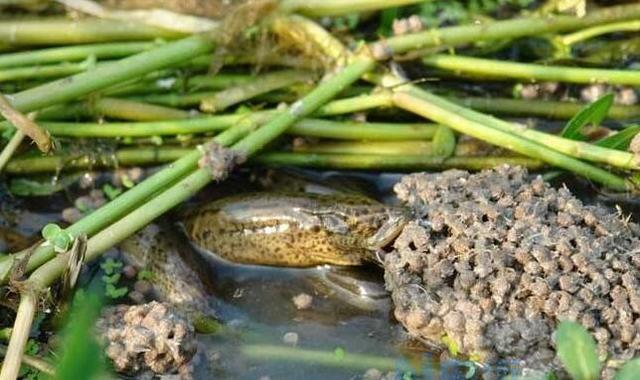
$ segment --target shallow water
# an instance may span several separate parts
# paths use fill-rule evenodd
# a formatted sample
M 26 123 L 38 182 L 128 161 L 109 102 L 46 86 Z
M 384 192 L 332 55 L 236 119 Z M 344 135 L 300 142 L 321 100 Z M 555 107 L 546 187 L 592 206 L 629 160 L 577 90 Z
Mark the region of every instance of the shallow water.
M 438 360 L 440 354 L 410 341 L 393 317 L 390 300 L 384 296 L 382 272 L 376 267 L 353 268 L 348 276 L 360 278 L 362 288 L 378 295 L 374 303 L 343 296 L 338 288 L 332 288 L 320 280 L 327 275 L 328 268 L 299 269 L 270 268 L 230 264 L 208 257 L 205 272 L 213 284 L 210 293 L 227 328 L 224 334 L 198 337 L 202 347 L 195 374 L 195 378 L 248 379 L 358 379 L 373 365 L 384 371 L 398 369 L 398 379 L 448 379 L 481 378 L 478 367 L 474 376 L 466 363 Z M 52 198 L 13 199 L 4 195 L 0 217 L 0 227 L 11 229 L 28 237 L 37 235 L 43 225 L 59 219 L 61 210 L 69 205 L 73 196 L 57 195 Z M 589 190 L 588 183 L 569 182 L 570 188 L 581 189 L 579 193 L 589 202 L 604 201 L 608 206 L 621 202 L 626 213 L 635 208 L 631 200 L 625 204 L 625 199 L 615 199 Z M 373 180 L 372 184 L 380 198 L 390 201 L 391 186 L 399 176 L 386 174 L 379 176 L 359 176 L 361 180 Z M 312 306 L 306 310 L 297 310 L 291 298 L 302 292 L 313 296 Z M 201 197 L 217 197 L 226 192 L 208 188 Z M 286 333 L 297 333 L 297 344 L 284 343 Z M 407 370 L 421 374 L 413 377 L 402 377 Z M 237 191 L 238 182 L 231 182 L 231 188 L 226 191 Z M 367 355 L 354 361 L 347 360 L 354 355 Z M 507 367 L 499 369 L 502 373 L 510 371 Z M 15 247 L 2 246 L 2 250 Z

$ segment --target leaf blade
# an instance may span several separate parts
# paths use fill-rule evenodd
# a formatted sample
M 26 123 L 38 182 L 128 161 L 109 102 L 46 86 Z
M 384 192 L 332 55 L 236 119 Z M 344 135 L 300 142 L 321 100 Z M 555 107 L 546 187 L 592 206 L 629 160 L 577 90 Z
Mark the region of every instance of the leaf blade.
M 608 114 L 609 110 L 613 104 L 614 98 L 614 94 L 610 93 L 601 97 L 581 110 L 569 121 L 561 132 L 561 136 L 573 140 L 587 140 L 583 132 L 585 126 L 590 123 L 596 126 L 600 124 Z
M 593 338 L 584 327 L 575 322 L 563 321 L 558 326 L 555 334 L 557 354 L 568 372 L 576 380 L 598 380 L 600 371 L 600 363 L 598 357 L 596 344 Z

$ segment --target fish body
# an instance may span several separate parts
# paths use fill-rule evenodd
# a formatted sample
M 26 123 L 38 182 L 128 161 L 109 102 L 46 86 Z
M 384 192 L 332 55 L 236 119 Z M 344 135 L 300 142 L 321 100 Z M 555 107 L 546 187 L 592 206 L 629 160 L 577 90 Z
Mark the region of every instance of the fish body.
M 351 194 L 264 193 L 249 193 L 216 200 L 187 213 L 183 220 L 186 233 L 194 244 L 227 260 L 238 263 L 278 266 L 305 267 L 323 264 L 348 265 L 359 265 L 367 261 L 375 261 L 375 253 L 394 239 L 408 219 L 408 212 L 402 208 L 387 206 L 371 199 Z

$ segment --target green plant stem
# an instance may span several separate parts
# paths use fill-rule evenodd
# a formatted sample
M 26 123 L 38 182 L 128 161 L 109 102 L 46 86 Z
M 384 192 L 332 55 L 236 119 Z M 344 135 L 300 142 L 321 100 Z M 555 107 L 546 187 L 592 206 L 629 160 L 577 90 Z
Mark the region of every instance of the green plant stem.
M 219 112 L 231 106 L 263 94 L 279 89 L 285 88 L 300 82 L 312 80 L 315 76 L 312 72 L 293 70 L 286 70 L 277 72 L 269 73 L 255 77 L 254 81 L 234 86 L 223 90 L 217 93 L 213 96 L 202 100 L 200 106 L 201 110 L 207 112 Z
M 113 153 L 95 154 L 85 154 L 73 156 L 53 156 L 15 157 L 8 164 L 5 171 L 10 174 L 23 175 L 38 173 L 50 173 L 62 170 L 109 168 L 115 168 L 120 166 L 143 165 L 156 165 L 174 161 L 190 154 L 194 150 L 190 148 L 163 146 L 164 147 L 143 147 L 119 149 Z M 385 167 L 382 156 L 378 161 L 373 160 L 376 156 L 387 155 L 398 156 L 396 163 L 398 167 L 409 166 L 408 162 L 418 154 L 426 156 L 432 155 L 431 143 L 418 141 L 400 142 L 334 143 L 327 143 L 310 146 L 307 150 L 303 148 L 300 152 L 309 153 L 356 154 L 362 154 L 373 157 L 366 159 L 372 162 L 378 162 Z M 476 142 L 463 142 L 456 145 L 455 155 L 460 156 L 466 156 L 470 159 L 484 151 Z M 234 141 L 242 137 L 256 127 L 248 123 L 244 128 L 229 129 L 226 137 L 221 134 L 224 139 Z M 533 160 L 521 160 L 521 157 L 513 157 L 515 162 L 532 162 Z M 430 157 L 420 165 L 439 161 Z M 472 160 L 464 162 L 484 162 L 488 165 L 492 160 Z M 374 168 L 373 163 L 365 168 Z M 350 158 L 346 160 L 357 160 L 357 158 Z M 449 163 L 454 166 L 455 160 Z
M 230 114 L 213 116 L 151 122 L 136 122 L 86 123 L 43 122 L 39 125 L 55 136 L 65 136 L 99 138 L 118 137 L 141 137 L 214 132 L 226 129 L 245 118 L 248 114 Z M 436 130 L 434 124 L 420 123 L 405 124 L 401 123 L 363 123 L 343 121 L 334 121 L 318 119 L 303 119 L 292 126 L 286 132 L 293 135 L 351 140 L 401 140 L 414 139 L 423 140 L 432 138 Z M 277 111 L 261 111 L 249 114 L 266 121 L 270 116 L 275 115 Z
M 160 148 L 150 147 L 140 147 L 138 148 L 131 148 L 121 149 L 113 153 L 93 154 L 84 154 L 72 156 L 41 156 L 17 158 L 9 162 L 6 168 L 6 173 L 15 174 L 52 173 L 62 170 L 110 168 L 115 168 L 121 165 L 125 166 L 130 165 L 153 165 L 167 163 L 181 158 L 193 151 L 193 148 L 178 148 L 164 147 Z
M 0 153 L 0 171 L 1 173 L 13 155 L 16 150 L 22 142 L 25 136 L 20 130 L 16 130 L 6 146 L 2 150 Z
M 450 102 L 442 98 L 431 95 L 430 101 L 439 106 L 466 118 L 502 131 L 526 138 L 544 146 L 551 146 L 555 150 L 570 156 L 590 161 L 604 163 L 618 168 L 638 170 L 640 166 L 636 161 L 632 153 L 598 146 L 594 144 L 568 139 L 555 135 L 546 133 L 504 121 L 494 117 L 477 112 Z
M 57 78 L 83 72 L 87 70 L 94 65 L 94 61 L 91 58 L 85 61 L 77 63 L 64 63 L 52 65 L 41 65 L 22 67 L 0 69 L 0 82 L 5 82 L 22 80 L 27 79 L 40 79 Z
M 374 61 L 370 58 L 362 57 L 332 76 L 331 78 L 323 82 L 306 96 L 284 111 L 282 111 L 269 122 L 249 135 L 233 146 L 234 150 L 248 157 L 271 141 L 301 118 L 315 111 L 342 90 L 354 82 L 365 72 L 374 66 Z M 153 194 L 186 175 L 194 169 L 201 154 L 198 150 L 194 150 L 175 162 L 169 167 L 157 173 L 91 214 L 67 228 L 66 232 L 74 236 L 84 233 L 90 236 L 116 220 Z M 27 265 L 27 272 L 37 268 L 52 258 L 54 253 L 50 246 L 40 246 L 32 254 Z M 232 128 L 217 136 L 214 140 L 224 145 L 231 144 L 233 140 L 223 140 L 231 137 L 241 136 L 247 132 L 239 129 L 252 128 L 252 124 L 240 124 L 238 128 Z M 0 260 L 0 282 L 5 282 L 9 271 L 15 260 L 23 257 L 24 253 L 13 255 Z M 146 222 L 153 220 L 149 218 Z
M 64 45 L 124 41 L 135 41 L 159 38 L 173 39 L 185 36 L 179 33 L 145 25 L 141 23 L 91 18 L 85 18 L 77 20 L 73 20 L 62 18 L 40 18 L 36 20 L 6 20 L 0 22 L 0 43 L 12 46 L 35 45 Z
M 548 16 L 540 17 L 536 16 L 477 24 L 447 27 L 389 38 L 383 41 L 374 42 L 371 46 L 375 57 L 379 59 L 385 59 L 394 54 L 406 53 L 412 50 L 437 47 L 457 46 L 482 41 L 505 39 L 513 39 L 528 36 L 539 35 L 557 32 L 565 32 L 607 23 L 636 19 L 640 17 L 640 5 L 633 4 L 609 7 L 591 12 L 584 17 L 562 16 Z
M 437 154 L 434 148 L 434 142 L 430 141 L 412 141 L 385 141 L 329 142 L 322 142 L 309 145 L 294 146 L 292 151 L 300 153 L 342 154 L 388 155 L 404 156 L 413 155 L 438 156 L 444 156 L 441 154 Z M 470 156 L 484 154 L 484 150 L 479 145 L 476 141 L 464 141 L 454 144 L 455 148 L 452 153 L 457 156 Z
M 397 90 L 394 95 L 394 102 L 399 107 L 448 126 L 457 131 L 496 145 L 504 147 L 529 157 L 541 160 L 550 164 L 578 174 L 615 190 L 626 191 L 631 189 L 625 180 L 605 170 L 578 160 L 527 138 L 482 123 L 459 114 L 455 109 L 448 106 L 460 107 L 409 84 Z
M 103 94 L 112 96 L 117 95 L 134 95 L 185 90 L 189 91 L 212 90 L 219 90 L 234 86 L 252 82 L 256 76 L 245 74 L 240 74 L 218 73 L 215 75 L 196 75 L 188 77 L 172 76 L 158 78 L 151 80 L 147 80 L 115 87 L 104 91 Z
M 629 20 L 631 21 L 616 22 L 592 27 L 577 31 L 576 32 L 559 37 L 559 41 L 563 44 L 568 46 L 599 36 L 606 34 L 620 32 L 636 31 L 640 30 L 640 20 Z
M 283 0 L 280 4 L 280 9 L 286 13 L 299 13 L 311 17 L 333 16 L 357 13 L 413 4 L 421 2 L 423 0 L 352 0 L 348 1 L 338 0 Z
M 587 84 L 598 83 L 604 83 L 624 85 L 640 85 L 640 71 L 629 70 L 596 69 L 588 68 L 568 67 L 509 62 L 497 60 L 441 54 L 436 54 L 423 57 L 422 62 L 426 65 L 459 73 L 467 73 L 481 76 L 485 76 L 489 79 L 521 79 L 527 81 L 552 81 Z
M 288 129 L 292 125 L 299 120 L 311 114 L 357 80 L 365 73 L 371 70 L 375 66 L 375 61 L 367 55 L 361 55 L 356 58 L 347 66 L 340 71 L 324 81 L 303 98 L 292 104 L 286 111 L 281 113 L 265 125 L 248 136 L 233 146 L 233 149 L 249 156 L 261 149 L 268 143 Z
M 276 152 L 260 154 L 250 162 L 262 165 L 273 166 L 295 166 L 310 167 L 320 169 L 365 170 L 383 171 L 388 170 L 413 171 L 426 170 L 443 170 L 455 168 L 470 170 L 480 170 L 494 167 L 501 164 L 519 165 L 533 169 L 540 169 L 544 164 L 539 160 L 525 157 L 479 156 L 455 156 L 446 158 L 421 154 L 392 155 L 370 154 L 335 154 L 299 153 Z
M 89 106 L 93 109 L 89 112 L 94 115 L 102 116 L 114 119 L 145 121 L 167 120 L 176 119 L 183 119 L 192 117 L 198 115 L 188 111 L 130 100 L 113 98 L 100 98 L 93 102 L 89 100 Z
M 98 59 L 111 58 L 120 58 L 139 53 L 150 49 L 158 45 L 153 42 L 121 42 L 117 43 L 89 44 L 85 45 L 59 47 L 4 54 L 0 55 L 0 68 L 47 64 L 48 63 L 53 63 L 75 61 L 82 61 L 92 56 Z
M 474 97 L 456 97 L 446 96 L 447 99 L 455 103 L 478 111 L 492 113 L 521 116 L 536 116 L 553 119 L 568 120 L 587 105 L 586 103 L 529 99 L 496 98 Z M 614 105 L 609 109 L 608 118 L 618 120 L 622 120 L 635 119 L 640 117 L 640 106 L 636 105 L 632 106 Z
M 90 99 L 85 102 L 58 105 L 46 108 L 38 112 L 38 120 L 59 120 L 106 117 L 112 119 L 139 121 L 150 121 L 182 119 L 198 116 L 198 113 L 164 106 L 126 99 L 113 98 L 103 97 L 105 98 Z M 6 128 L 7 124 L 0 121 L 0 129 Z
M 70 101 L 87 94 L 127 80 L 142 76 L 153 71 L 174 65 L 211 50 L 214 44 L 210 39 L 202 36 L 194 36 L 163 45 L 151 50 L 140 53 L 120 60 L 107 65 L 102 65 L 88 71 L 11 95 L 12 104 L 15 108 L 23 112 L 28 112 L 49 106 Z

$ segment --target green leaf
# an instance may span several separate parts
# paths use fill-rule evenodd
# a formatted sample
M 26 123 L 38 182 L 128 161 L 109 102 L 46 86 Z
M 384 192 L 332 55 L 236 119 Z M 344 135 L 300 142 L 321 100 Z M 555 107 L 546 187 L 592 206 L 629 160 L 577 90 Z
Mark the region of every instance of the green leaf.
M 334 351 L 334 353 L 337 359 L 341 360 L 344 359 L 345 355 L 345 350 L 341 347 L 337 347 Z
M 149 270 L 142 270 L 138 272 L 137 277 L 138 280 L 147 281 L 153 281 L 153 280 L 155 276 L 153 272 Z
M 640 130 L 640 125 L 632 125 L 616 133 L 609 136 L 603 138 L 595 142 L 596 145 L 603 147 L 620 150 L 626 151 L 628 148 L 631 141 L 636 135 Z
M 575 380 L 595 380 L 599 378 L 600 368 L 600 364 L 597 352 L 596 344 L 593 338 L 584 327 L 577 323 L 565 321 L 558 325 L 555 335 L 557 354 L 566 369 Z
M 65 328 L 63 341 L 60 346 L 63 350 L 60 360 L 56 369 L 56 376 L 53 378 L 59 380 L 66 379 L 93 379 L 104 378 L 105 374 L 105 366 L 102 357 L 102 351 L 100 347 L 93 337 L 92 329 L 97 318 L 101 307 L 101 302 L 96 296 L 87 296 L 85 297 L 76 297 L 71 313 L 71 317 Z
M 114 199 L 121 194 L 123 190 L 118 188 L 116 188 L 109 184 L 105 184 L 102 189 L 102 190 L 110 201 Z
M 105 288 L 105 294 L 109 297 L 113 299 L 121 298 L 122 297 L 127 294 L 129 289 L 127 287 L 123 287 L 117 288 L 112 284 L 107 284 Z
M 111 275 L 106 275 L 102 276 L 102 280 L 107 284 L 115 284 L 120 280 L 121 276 L 121 274 L 119 273 L 115 273 Z
M 456 143 L 456 138 L 454 132 L 448 127 L 442 125 L 437 128 L 432 141 L 433 151 L 433 155 L 440 157 L 449 157 L 453 155 L 455 151 Z
M 392 28 L 394 20 L 398 17 L 399 11 L 398 7 L 389 8 L 384 10 L 380 13 L 380 24 L 377 33 L 380 35 L 387 37 L 391 36 L 392 32 Z
M 640 358 L 637 358 L 630 361 L 625 364 L 622 368 L 616 375 L 613 380 L 637 380 L 640 373 Z
M 41 232 L 43 238 L 51 243 L 62 230 L 58 225 L 53 223 L 48 223 L 50 224 L 45 225 Z
M 123 263 L 120 261 L 116 260 L 112 258 L 107 258 L 107 259 L 103 261 L 100 265 L 101 269 L 108 275 L 115 273 L 117 269 L 119 269 L 123 267 Z
M 569 139 L 578 140 L 586 140 L 586 136 L 582 133 L 586 125 L 591 124 L 597 127 L 608 114 L 609 110 L 613 103 L 614 99 L 614 95 L 610 93 L 601 97 L 578 112 L 567 124 L 561 133 L 561 136 Z

